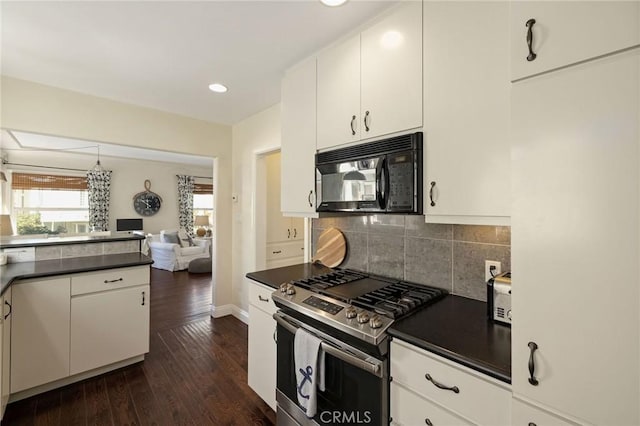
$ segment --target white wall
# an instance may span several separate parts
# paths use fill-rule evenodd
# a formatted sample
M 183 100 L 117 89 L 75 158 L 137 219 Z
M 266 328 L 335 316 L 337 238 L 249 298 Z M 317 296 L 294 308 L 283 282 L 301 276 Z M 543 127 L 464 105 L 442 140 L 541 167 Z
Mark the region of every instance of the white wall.
M 217 263 L 213 278 L 213 298 L 215 307 L 232 303 L 232 237 L 231 197 L 232 179 L 231 166 L 232 162 L 231 127 L 128 104 L 17 79 L 2 76 L 0 100 L 0 128 L 16 130 L 145 148 L 199 155 L 216 158 L 214 165 L 217 178 L 213 181 L 216 194 L 214 207 L 217 233 L 213 247 Z
M 233 204 L 233 270 L 232 274 L 233 284 L 233 303 L 245 312 L 248 308 L 248 289 L 245 283 L 245 274 L 256 270 L 256 219 L 253 214 L 255 198 L 254 188 L 256 177 L 256 155 L 279 149 L 281 144 L 280 119 L 280 105 L 277 104 L 233 126 L 233 193 L 238 196 L 238 202 Z
M 190 165 L 133 159 L 126 159 L 101 156 L 101 163 L 104 168 L 113 171 L 112 175 L 110 205 L 109 230 L 116 231 L 116 218 L 137 218 L 142 217 L 134 211 L 132 197 L 139 192 L 143 191 L 145 178 L 151 181 L 151 189 L 163 198 L 162 206 L 157 214 L 147 217 L 143 217 L 145 233 L 157 233 L 163 229 L 178 229 L 179 215 L 176 174 L 185 174 L 198 176 L 212 176 L 212 168 L 197 167 Z M 96 156 L 69 153 L 33 151 L 6 151 L 9 162 L 16 163 L 79 169 L 89 169 L 96 163 Z M 38 173 L 46 173 L 76 175 L 85 175 L 81 172 L 7 165 L 5 169 L 9 171 L 20 171 Z M 196 179 L 199 183 L 212 183 L 212 180 Z

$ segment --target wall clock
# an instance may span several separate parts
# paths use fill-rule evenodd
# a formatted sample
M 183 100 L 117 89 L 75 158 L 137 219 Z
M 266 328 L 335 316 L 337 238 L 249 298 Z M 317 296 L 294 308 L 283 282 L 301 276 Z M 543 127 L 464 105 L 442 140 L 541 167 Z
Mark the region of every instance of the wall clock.
M 155 193 L 150 190 L 151 184 L 149 180 L 145 180 L 144 185 L 145 191 L 137 193 L 133 198 L 133 207 L 137 213 L 143 216 L 151 216 L 157 213 L 161 207 L 162 199 L 159 195 Z

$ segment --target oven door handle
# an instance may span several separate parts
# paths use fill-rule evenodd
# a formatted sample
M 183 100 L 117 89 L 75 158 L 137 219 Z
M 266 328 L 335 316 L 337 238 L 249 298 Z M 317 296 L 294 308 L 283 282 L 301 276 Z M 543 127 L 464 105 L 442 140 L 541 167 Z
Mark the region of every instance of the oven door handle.
M 380 377 L 384 376 L 383 375 L 382 369 L 379 363 L 373 363 L 366 359 L 362 359 L 356 356 L 346 352 L 322 340 L 320 347 L 323 351 L 351 365 Z M 292 324 L 284 318 L 276 313 L 273 316 L 276 322 L 294 335 L 299 327 Z

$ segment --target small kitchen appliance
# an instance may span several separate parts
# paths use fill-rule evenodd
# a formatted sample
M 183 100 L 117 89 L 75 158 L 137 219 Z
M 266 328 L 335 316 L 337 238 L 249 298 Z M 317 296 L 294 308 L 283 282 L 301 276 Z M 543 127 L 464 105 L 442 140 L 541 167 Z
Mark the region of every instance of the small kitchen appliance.
M 487 283 L 487 311 L 489 319 L 493 321 L 511 325 L 512 318 L 511 307 L 511 272 L 505 272 L 490 279 Z

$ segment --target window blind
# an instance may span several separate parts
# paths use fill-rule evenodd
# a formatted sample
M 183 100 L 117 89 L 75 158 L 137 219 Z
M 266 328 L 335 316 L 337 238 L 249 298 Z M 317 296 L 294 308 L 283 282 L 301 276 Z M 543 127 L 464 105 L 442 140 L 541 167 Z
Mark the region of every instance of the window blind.
M 12 189 L 17 190 L 35 190 L 39 189 L 56 190 L 87 190 L 87 181 L 86 177 L 80 176 L 70 176 L 43 174 L 21 173 L 12 173 Z
M 194 187 L 193 194 L 212 194 L 213 192 L 213 185 L 211 184 L 198 183 L 194 183 Z

